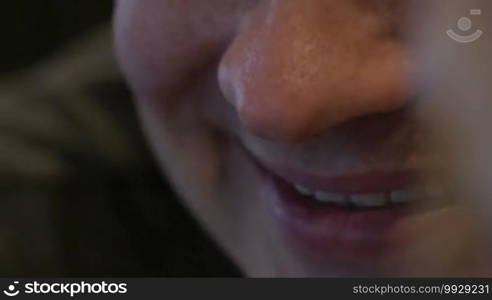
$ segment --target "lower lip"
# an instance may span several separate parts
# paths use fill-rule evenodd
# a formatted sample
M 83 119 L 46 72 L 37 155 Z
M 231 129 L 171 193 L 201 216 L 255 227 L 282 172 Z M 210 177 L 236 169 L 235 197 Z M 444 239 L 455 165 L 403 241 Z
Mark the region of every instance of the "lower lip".
M 353 263 L 376 262 L 386 256 L 387 249 L 385 239 L 387 232 L 400 220 L 408 214 L 407 210 L 402 206 L 398 206 L 373 209 L 353 209 L 320 204 L 299 194 L 291 185 L 281 178 L 266 171 L 266 189 L 270 195 L 266 198 L 270 198 L 271 210 L 281 233 L 294 250 L 317 260 L 335 260 L 339 263 L 349 262 Z

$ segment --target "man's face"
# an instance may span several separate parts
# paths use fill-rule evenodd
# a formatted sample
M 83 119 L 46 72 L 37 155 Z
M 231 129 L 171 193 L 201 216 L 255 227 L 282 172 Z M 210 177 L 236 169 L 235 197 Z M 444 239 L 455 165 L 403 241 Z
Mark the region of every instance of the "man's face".
M 415 173 L 425 166 L 428 160 L 412 110 L 413 98 L 408 88 L 409 58 L 401 32 L 405 1 L 385 0 L 141 0 L 118 0 L 115 21 L 117 51 L 125 74 L 135 94 L 138 109 L 148 136 L 163 168 L 185 203 L 216 240 L 247 274 L 253 276 L 318 276 L 390 274 L 384 261 L 391 254 L 387 234 L 394 224 L 406 216 L 405 203 L 423 195 L 415 192 Z

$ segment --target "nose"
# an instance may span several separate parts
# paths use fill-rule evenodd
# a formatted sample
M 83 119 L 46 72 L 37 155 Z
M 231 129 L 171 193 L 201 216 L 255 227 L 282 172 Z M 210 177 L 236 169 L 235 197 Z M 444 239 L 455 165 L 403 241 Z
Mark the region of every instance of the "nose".
M 235 38 L 223 56 L 219 68 L 219 82 L 224 96 L 236 109 L 243 125 L 254 134 L 271 140 L 298 141 L 322 132 L 353 119 L 369 115 L 388 113 L 402 108 L 406 104 L 405 88 L 406 82 L 405 57 L 402 45 L 394 33 L 394 25 L 389 22 L 388 11 L 358 7 L 353 1 L 325 0 L 311 0 L 293 1 L 265 1 L 246 17 Z

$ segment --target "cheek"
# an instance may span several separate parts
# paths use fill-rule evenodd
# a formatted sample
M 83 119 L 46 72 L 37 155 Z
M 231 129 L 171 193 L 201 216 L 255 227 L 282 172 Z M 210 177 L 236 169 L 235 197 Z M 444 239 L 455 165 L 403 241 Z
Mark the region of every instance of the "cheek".
M 231 7 L 229 12 L 222 9 L 212 9 L 214 5 L 219 8 L 225 5 L 220 2 L 232 2 L 221 0 L 211 1 L 206 9 L 203 1 L 166 1 L 160 0 L 136 1 L 120 0 L 116 9 L 114 22 L 115 28 L 115 42 L 118 57 L 124 73 L 137 97 L 141 99 L 173 99 L 173 95 L 189 88 L 196 80 L 202 72 L 210 69 L 219 58 L 221 52 L 232 36 L 237 22 L 237 7 Z

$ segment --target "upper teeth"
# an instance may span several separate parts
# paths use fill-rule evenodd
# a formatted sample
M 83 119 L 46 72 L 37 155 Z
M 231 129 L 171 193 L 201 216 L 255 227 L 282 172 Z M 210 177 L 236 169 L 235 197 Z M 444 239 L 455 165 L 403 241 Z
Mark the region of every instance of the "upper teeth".
M 314 190 L 301 185 L 295 184 L 294 187 L 300 194 L 311 197 L 316 200 L 323 203 L 329 203 L 341 205 L 352 205 L 358 207 L 381 207 L 390 204 L 400 204 L 407 203 L 416 198 L 421 197 L 424 192 L 413 188 L 395 190 L 386 192 L 370 193 L 356 193 L 350 194 L 330 193 Z

